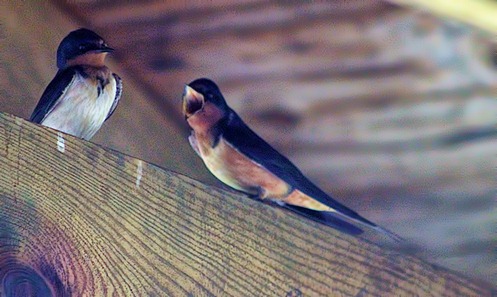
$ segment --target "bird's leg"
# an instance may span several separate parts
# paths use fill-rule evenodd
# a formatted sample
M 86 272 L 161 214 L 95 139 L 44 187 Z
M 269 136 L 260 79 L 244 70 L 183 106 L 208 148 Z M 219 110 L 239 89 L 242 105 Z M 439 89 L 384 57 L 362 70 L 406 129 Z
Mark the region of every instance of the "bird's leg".
M 247 192 L 247 195 L 252 199 L 254 199 L 262 201 L 267 200 L 265 199 L 267 194 L 266 190 L 261 187 L 254 187 L 250 189 L 254 191 Z
M 254 195 L 257 199 L 264 203 L 269 205 L 273 205 L 275 204 L 281 206 L 283 206 L 285 203 L 281 200 L 276 198 L 270 197 L 269 196 L 269 192 L 265 189 L 261 187 L 258 187 L 258 191 L 257 195 Z

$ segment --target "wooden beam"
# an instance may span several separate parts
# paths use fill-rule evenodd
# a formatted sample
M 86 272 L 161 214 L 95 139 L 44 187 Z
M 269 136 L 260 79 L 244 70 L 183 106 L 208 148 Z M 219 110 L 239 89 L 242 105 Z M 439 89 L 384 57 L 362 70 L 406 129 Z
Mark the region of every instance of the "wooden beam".
M 456 1 L 448 0 L 389 0 L 390 2 L 420 8 L 442 16 L 452 18 L 469 24 L 492 33 L 497 33 L 497 18 L 495 17 L 497 14 L 497 2 L 490 0 L 460 0 Z
M 159 1 L 147 3 L 121 3 L 117 5 L 113 3 L 104 10 L 99 5 L 94 6 L 57 0 L 60 4 L 70 10 L 72 15 L 77 15 L 82 19 L 86 19 L 93 27 L 119 30 L 120 26 L 114 25 L 124 23 L 131 24 L 135 30 L 126 31 L 130 36 L 121 42 L 141 42 L 153 36 L 155 40 L 166 35 L 170 38 L 195 39 L 223 35 L 229 32 L 237 33 L 241 32 L 266 31 L 268 26 L 276 26 L 283 27 L 290 25 L 300 24 L 304 21 L 314 21 L 317 17 L 330 20 L 354 14 L 359 10 L 371 13 L 371 7 L 374 11 L 384 9 L 386 5 L 377 0 L 358 0 L 319 2 L 289 3 L 256 0 L 232 1 L 210 1 L 206 3 L 194 3 L 188 4 Z M 147 24 L 153 23 L 156 30 L 147 30 Z M 177 23 L 178 19 L 189 20 L 186 22 Z M 208 23 L 204 20 L 208 18 Z
M 46 295 L 102 296 L 106 295 L 235 296 L 492 296 L 491 286 L 474 281 L 422 261 L 341 233 L 288 212 L 253 201 L 242 195 L 206 186 L 185 176 L 161 169 L 145 162 L 50 129 L 40 127 L 6 114 L 0 114 L 0 248 L 0 296 L 20 296 L 35 293 Z

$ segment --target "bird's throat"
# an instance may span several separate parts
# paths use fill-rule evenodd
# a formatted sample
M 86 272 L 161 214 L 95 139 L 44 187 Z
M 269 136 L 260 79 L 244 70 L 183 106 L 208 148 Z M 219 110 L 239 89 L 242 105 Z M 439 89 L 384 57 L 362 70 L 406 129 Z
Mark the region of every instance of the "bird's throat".
M 101 67 L 105 66 L 105 58 L 107 54 L 107 52 L 90 52 L 76 57 L 67 61 L 66 66 L 67 67 L 75 66 L 80 65 L 84 65 L 96 67 Z

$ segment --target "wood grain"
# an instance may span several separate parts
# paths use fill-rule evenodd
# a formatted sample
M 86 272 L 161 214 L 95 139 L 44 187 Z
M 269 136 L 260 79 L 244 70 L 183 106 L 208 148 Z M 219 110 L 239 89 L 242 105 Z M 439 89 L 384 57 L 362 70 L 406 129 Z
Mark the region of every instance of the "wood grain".
M 254 0 L 234 1 L 220 0 L 190 3 L 156 0 L 124 1 L 30 1 L 18 2 L 0 1 L 0 110 L 27 117 L 47 84 L 55 73 L 54 51 L 63 36 L 70 30 L 83 26 L 96 29 L 116 50 L 110 58 L 111 66 L 125 81 L 125 96 L 116 113 L 92 141 L 210 183 L 216 182 L 187 145 L 185 125 L 179 111 L 181 92 L 185 83 L 199 76 L 210 76 L 218 82 L 230 104 L 255 131 L 288 157 L 325 191 L 369 218 L 407 237 L 430 261 L 474 277 L 497 283 L 495 165 L 497 145 L 497 106 L 495 96 L 497 89 L 494 37 L 452 20 L 444 20 L 428 13 L 375 0 L 329 1 L 266 1 Z M 457 3 L 484 3 L 476 0 Z M 473 18 L 477 23 L 485 19 Z M 456 5 L 446 7 L 447 12 Z
M 367 216 L 404 234 L 434 261 L 479 278 L 497 283 L 497 264 L 492 247 L 497 247 L 495 189 L 495 153 L 497 146 L 497 106 L 496 102 L 497 76 L 491 59 L 492 41 L 487 35 L 462 24 L 442 20 L 428 14 L 392 6 L 380 1 L 332 1 L 328 2 L 307 2 L 301 5 L 270 3 L 245 3 L 238 5 L 204 7 L 186 6 L 178 9 L 156 1 L 143 6 L 163 7 L 148 17 L 139 10 L 134 15 L 136 5 L 115 5 L 105 10 L 89 7 L 86 12 L 73 5 L 91 24 L 117 34 L 112 35 L 119 47 L 126 48 L 121 57 L 124 64 L 131 68 L 141 81 L 159 94 L 170 94 L 195 77 L 208 76 L 217 81 L 229 103 L 255 131 L 286 155 L 323 189 Z M 116 22 L 106 22 L 102 16 L 109 11 Z M 167 112 L 180 112 L 177 106 Z
M 59 296 L 159 295 L 178 296 L 283 296 L 358 296 L 491 296 L 491 287 L 465 278 L 419 260 L 340 233 L 287 212 L 251 200 L 244 196 L 207 186 L 189 178 L 124 155 L 2 113 L 0 120 L 0 199 L 0 296 L 23 296 L 28 293 Z

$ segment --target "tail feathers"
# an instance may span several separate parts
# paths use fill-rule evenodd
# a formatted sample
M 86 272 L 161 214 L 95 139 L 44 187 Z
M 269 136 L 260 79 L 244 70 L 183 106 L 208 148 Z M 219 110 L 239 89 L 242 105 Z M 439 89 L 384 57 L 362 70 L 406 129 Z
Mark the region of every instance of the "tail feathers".
M 405 241 L 405 239 L 398 235 L 393 232 L 378 226 L 374 227 L 373 228 L 381 233 L 385 234 L 386 235 L 393 240 L 398 243 L 400 243 Z
M 393 232 L 383 228 L 368 220 L 358 215 L 356 216 L 358 217 L 350 217 L 344 214 L 341 214 L 337 213 L 337 214 L 345 217 L 361 225 L 365 226 L 374 230 L 387 236 L 391 239 L 398 243 L 401 242 L 405 241 L 402 237 L 394 233 Z
M 302 207 L 286 204 L 282 205 L 282 206 L 311 219 L 336 229 L 347 234 L 355 236 L 362 234 L 364 230 L 347 221 L 352 221 L 358 224 L 374 230 L 387 236 L 396 242 L 402 242 L 405 240 L 398 235 L 371 222 L 359 216 L 360 219 L 343 214 L 339 212 L 322 211 L 314 210 Z
M 362 234 L 364 231 L 360 228 L 340 218 L 340 214 L 332 212 L 319 211 L 292 205 L 286 204 L 282 206 L 284 207 L 318 222 L 326 225 L 336 229 L 347 234 L 355 236 Z

